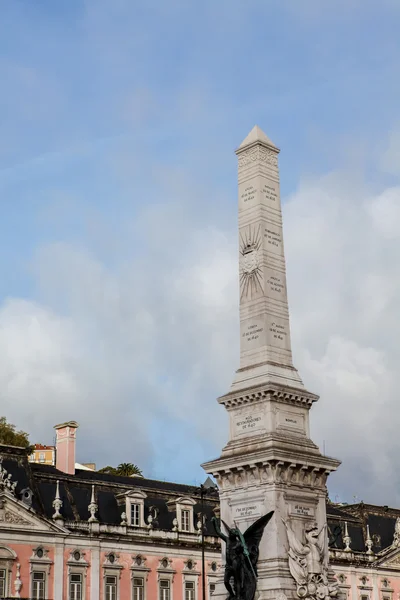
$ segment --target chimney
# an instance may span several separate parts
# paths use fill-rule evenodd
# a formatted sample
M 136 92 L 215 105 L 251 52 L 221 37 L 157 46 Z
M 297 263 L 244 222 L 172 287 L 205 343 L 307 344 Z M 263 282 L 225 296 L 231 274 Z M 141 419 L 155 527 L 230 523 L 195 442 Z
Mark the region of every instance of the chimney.
M 75 463 L 76 441 L 76 430 L 78 427 L 78 423 L 74 421 L 70 421 L 55 426 L 56 434 L 56 468 L 61 471 L 68 474 L 75 474 Z

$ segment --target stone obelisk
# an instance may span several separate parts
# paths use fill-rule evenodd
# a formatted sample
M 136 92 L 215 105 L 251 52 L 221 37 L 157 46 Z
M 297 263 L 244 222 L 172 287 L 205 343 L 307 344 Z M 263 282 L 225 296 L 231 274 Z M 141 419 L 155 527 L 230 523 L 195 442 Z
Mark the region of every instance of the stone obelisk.
M 230 420 L 230 436 L 220 458 L 204 464 L 203 468 L 215 477 L 219 485 L 221 518 L 231 526 L 235 523 L 243 532 L 260 516 L 272 510 L 274 515 L 262 537 L 258 566 L 258 596 L 260 600 L 281 598 L 317 597 L 317 584 L 313 595 L 312 581 L 318 568 L 311 562 L 304 567 L 310 580 L 310 589 L 302 590 L 292 575 L 288 558 L 290 539 L 296 539 L 307 554 L 307 536 L 316 522 L 321 546 L 326 522 L 326 482 L 328 474 L 338 467 L 339 461 L 322 455 L 309 436 L 309 410 L 318 397 L 306 390 L 292 360 L 278 165 L 279 150 L 256 125 L 236 151 L 238 158 L 240 318 L 240 364 L 229 393 L 217 400 L 227 409 Z M 226 591 L 221 581 L 214 596 L 219 600 L 226 599 Z M 327 563 L 327 547 L 318 550 L 321 561 Z

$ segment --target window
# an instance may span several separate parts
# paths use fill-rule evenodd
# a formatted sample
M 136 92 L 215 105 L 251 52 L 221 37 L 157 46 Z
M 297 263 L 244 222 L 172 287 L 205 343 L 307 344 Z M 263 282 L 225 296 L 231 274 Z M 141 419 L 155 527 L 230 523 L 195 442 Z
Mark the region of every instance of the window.
M 211 583 L 209 587 L 210 595 L 211 597 L 215 591 L 216 587 L 216 585 L 217 584 Z
M 159 583 L 159 600 L 170 600 L 170 581 L 168 580 L 160 580 Z
M 83 596 L 82 595 L 82 575 L 80 574 L 71 574 L 70 576 L 69 595 L 69 600 L 82 600 Z
M 190 532 L 190 511 L 188 510 L 182 510 L 181 513 L 181 527 L 182 531 Z
M 135 527 L 139 527 L 140 525 L 140 504 L 133 504 L 132 502 L 131 507 L 131 525 Z
M 6 598 L 7 594 L 7 573 L 5 569 L 0 569 L 0 598 Z
M 185 593 L 184 600 L 195 600 L 195 586 L 194 582 L 185 582 Z
M 45 572 L 32 572 L 32 600 L 45 600 Z
M 367 595 L 361 595 L 361 600 L 369 600 L 369 596 Z
M 43 453 L 39 453 L 39 460 L 40 462 L 44 462 L 45 460 L 45 454 Z
M 144 600 L 144 579 L 135 577 L 133 579 L 133 600 Z
M 105 600 L 116 600 L 117 594 L 117 580 L 116 576 L 106 576 L 105 581 Z

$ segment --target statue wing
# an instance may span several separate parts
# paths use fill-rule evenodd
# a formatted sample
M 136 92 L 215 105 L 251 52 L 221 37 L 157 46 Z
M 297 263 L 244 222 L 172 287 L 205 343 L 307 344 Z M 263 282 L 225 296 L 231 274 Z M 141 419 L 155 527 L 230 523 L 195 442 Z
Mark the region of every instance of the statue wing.
M 246 544 L 248 548 L 256 546 L 258 548 L 265 528 L 275 511 L 272 511 L 267 514 L 261 517 L 256 521 L 244 532 L 243 536 L 245 540 Z
M 256 576 L 258 575 L 257 570 L 257 565 L 259 554 L 259 545 L 265 528 L 275 511 L 272 511 L 267 514 L 261 517 L 256 521 L 245 531 L 243 535 L 247 548 L 249 552 L 249 556 L 254 572 Z

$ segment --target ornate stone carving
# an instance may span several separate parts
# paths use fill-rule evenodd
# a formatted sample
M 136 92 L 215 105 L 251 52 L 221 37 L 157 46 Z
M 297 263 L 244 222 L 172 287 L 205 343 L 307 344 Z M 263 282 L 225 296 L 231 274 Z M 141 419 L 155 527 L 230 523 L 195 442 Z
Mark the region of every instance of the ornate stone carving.
M 286 528 L 289 544 L 289 568 L 292 576 L 296 582 L 297 586 L 297 594 L 299 598 L 310 600 L 323 600 L 338 596 L 338 587 L 337 583 L 331 583 L 328 579 L 328 543 L 325 524 L 318 533 L 318 528 L 316 523 L 311 522 L 305 525 L 303 534 L 300 539 L 293 531 L 291 526 L 287 521 L 283 520 Z
M 265 162 L 271 165 L 272 166 L 277 167 L 278 165 L 278 158 L 276 152 L 273 151 L 262 147 L 260 147 L 259 150 L 259 160 L 263 162 Z
M 238 158 L 238 165 L 239 169 L 244 167 L 248 167 L 250 165 L 254 163 L 258 160 L 258 147 L 256 147 L 248 150 L 240 154 Z
M 395 547 L 399 547 L 400 545 L 400 520 L 399 516 L 396 520 L 394 534 L 392 546 Z
M 238 165 L 239 169 L 246 168 L 254 165 L 257 161 L 264 162 L 274 167 L 278 167 L 278 158 L 277 153 L 272 150 L 265 148 L 261 146 L 256 146 L 245 151 L 241 153 L 238 157 Z
M 3 514 L 0 514 L 0 521 L 6 523 L 10 524 L 25 525 L 30 525 L 30 522 L 22 518 L 22 517 L 15 513 L 6 510 Z
M 8 474 L 7 470 L 3 467 L 3 459 L 4 458 L 0 457 L 0 490 L 6 490 L 10 492 L 15 496 L 15 492 L 16 488 L 18 481 L 12 482 L 12 475 Z
M 324 490 L 325 489 L 328 472 L 318 467 L 311 465 L 296 464 L 289 461 L 276 461 L 272 460 L 264 463 L 244 465 L 237 469 L 233 469 L 225 470 L 219 473 L 214 473 L 221 490 L 229 490 L 238 488 L 242 489 L 253 485 L 259 481 L 262 483 L 285 483 L 290 486 L 307 487 Z
M 96 514 L 98 510 L 98 506 L 95 500 L 95 496 L 94 485 L 92 485 L 91 500 L 91 501 L 88 506 L 88 510 L 90 514 L 88 521 L 90 523 L 98 522 L 98 519 L 96 518 Z
M 22 586 L 22 582 L 20 574 L 20 565 L 21 564 L 17 563 L 16 568 L 16 577 L 14 581 L 15 597 L 17 598 L 21 598 L 20 593 Z
M 56 491 L 55 498 L 52 504 L 55 511 L 52 517 L 54 521 L 55 520 L 62 520 L 63 518 L 61 514 L 60 515 L 60 510 L 62 507 L 63 503 L 60 497 L 59 486 L 59 480 L 57 480 L 56 485 Z

